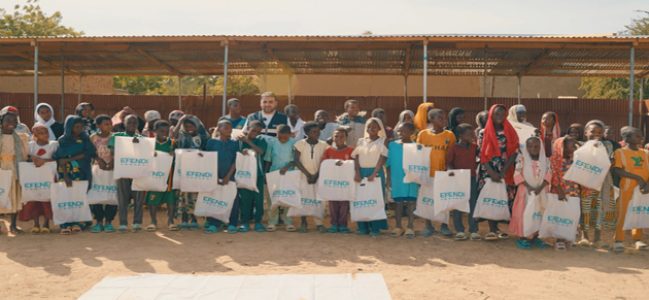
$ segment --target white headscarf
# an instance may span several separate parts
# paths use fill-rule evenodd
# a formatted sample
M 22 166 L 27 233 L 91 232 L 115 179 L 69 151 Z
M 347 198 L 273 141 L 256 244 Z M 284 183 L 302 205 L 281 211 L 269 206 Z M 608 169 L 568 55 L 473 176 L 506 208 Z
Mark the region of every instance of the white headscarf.
M 49 136 L 49 140 L 53 141 L 56 140 L 56 137 L 52 129 L 51 130 L 51 125 L 55 124 L 56 122 L 54 115 L 54 111 L 52 107 L 52 106 L 47 103 L 39 103 L 36 107 L 34 113 L 34 120 L 36 120 L 35 125 L 41 125 L 45 126 L 48 130 Z M 38 113 L 38 112 L 41 107 L 46 107 L 50 110 L 51 114 L 51 115 L 50 119 L 46 121 L 42 119 Z
M 366 121 L 364 131 L 364 138 L 369 138 L 369 135 L 367 131 L 369 124 L 371 124 L 373 122 L 377 122 L 377 124 L 379 124 L 380 129 L 378 133 L 379 138 L 381 138 L 385 139 L 387 135 L 383 124 L 381 120 L 377 118 L 373 117 L 371 118 L 370 118 Z
M 548 159 L 545 154 L 545 148 L 543 145 L 543 141 L 537 137 L 532 138 L 539 140 L 540 144 L 540 149 L 538 161 L 539 163 L 540 176 L 536 177 L 532 169 L 532 163 L 533 161 L 530 154 L 526 147 L 520 150 L 523 152 L 523 174 L 525 181 L 529 182 L 533 186 L 539 186 L 542 184 L 546 174 L 549 170 L 548 168 L 549 164 Z M 524 143 L 528 142 L 526 140 Z

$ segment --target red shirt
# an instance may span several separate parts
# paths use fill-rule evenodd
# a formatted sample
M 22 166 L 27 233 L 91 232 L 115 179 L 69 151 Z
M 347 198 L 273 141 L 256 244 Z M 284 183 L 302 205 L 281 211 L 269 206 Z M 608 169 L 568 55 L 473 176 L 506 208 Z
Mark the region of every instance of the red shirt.
M 334 146 L 329 146 L 325 151 L 322 159 L 334 159 L 345 160 L 349 160 L 351 159 L 351 155 L 354 149 L 353 148 L 348 146 L 345 148 L 340 150 L 338 149 Z
M 454 169 L 467 169 L 471 170 L 471 176 L 474 177 L 476 176 L 477 162 L 477 144 L 472 144 L 467 147 L 458 143 L 457 143 L 452 146 L 448 148 L 447 157 L 447 165 L 450 166 L 452 165 Z

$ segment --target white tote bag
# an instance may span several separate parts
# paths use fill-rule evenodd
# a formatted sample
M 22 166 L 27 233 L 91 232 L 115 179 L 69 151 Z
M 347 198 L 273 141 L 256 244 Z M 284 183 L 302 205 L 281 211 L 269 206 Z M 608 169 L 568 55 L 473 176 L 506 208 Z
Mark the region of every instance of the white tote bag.
M 574 152 L 574 157 L 573 162 L 569 169 L 564 176 L 564 179 L 571 181 L 595 190 L 600 191 L 603 183 L 609 171 L 611 164 L 606 148 L 600 141 L 588 141 Z
M 155 140 L 152 138 L 138 137 L 138 143 L 133 143 L 133 137 L 116 137 L 115 140 L 114 175 L 113 173 L 115 179 L 126 178 L 137 178 L 149 176 L 153 166 L 153 159 L 155 151 Z
M 539 231 L 539 238 L 553 238 L 564 239 L 570 241 L 575 241 L 580 217 L 580 200 L 576 197 L 566 197 L 566 201 L 560 201 L 557 194 L 547 194 L 547 205 L 544 212 L 543 217 Z
M 10 170 L 0 170 L 0 208 L 11 209 L 12 207 L 11 195 L 12 191 L 13 172 Z
M 289 208 L 287 216 L 290 217 L 312 216 L 319 219 L 323 218 L 325 210 L 325 201 L 317 199 L 316 194 L 316 184 L 308 184 L 306 177 L 302 176 L 300 183 L 300 187 L 301 201 L 300 205 L 296 207 Z
M 449 212 L 453 210 L 461 211 L 466 213 L 470 212 L 469 200 L 471 195 L 471 175 L 470 170 L 457 169 L 459 170 L 439 171 L 435 171 L 434 184 L 435 189 L 434 198 L 434 204 L 435 212 L 438 214 L 442 212 Z
M 424 147 L 415 143 L 407 143 L 403 145 L 403 169 L 405 173 L 404 183 L 417 183 L 423 185 L 430 181 L 430 159 L 431 147 Z
M 510 220 L 510 213 L 508 203 L 508 197 L 506 187 L 504 180 L 499 183 L 494 182 L 490 179 L 486 179 L 486 182 L 479 194 L 473 217 L 477 219 L 479 218 L 496 221 L 506 220 Z
M 194 212 L 195 216 L 211 217 L 219 220 L 223 222 L 228 223 L 237 194 L 237 186 L 235 182 L 230 182 L 226 185 L 217 185 L 213 191 L 208 193 L 199 193 L 196 202 Z
M 214 190 L 218 184 L 218 153 L 216 152 L 194 151 L 196 152 L 183 152 L 180 157 L 182 168 L 182 178 L 180 186 L 181 192 L 210 192 Z
M 280 206 L 285 207 L 298 207 L 301 205 L 300 182 L 302 176 L 301 172 L 296 170 L 287 172 L 283 175 L 281 175 L 279 170 L 273 172 L 267 173 L 266 178 L 268 186 L 272 207 Z
M 133 179 L 132 184 L 132 191 L 139 191 L 164 192 L 168 190 L 168 182 L 169 176 L 172 171 L 171 169 L 173 162 L 173 156 L 166 152 L 156 151 L 156 155 L 153 159 L 153 168 L 149 176 Z
M 88 181 L 73 181 L 72 187 L 68 188 L 64 182 L 53 183 L 51 191 L 51 202 L 53 214 L 53 220 L 55 224 L 59 225 L 67 223 L 92 221 L 92 217 L 89 205 L 87 201 L 87 195 Z
M 527 193 L 525 207 L 523 217 L 523 237 L 530 237 L 539 230 L 541 225 L 542 219 L 542 202 L 544 202 L 541 197 L 546 197 L 545 193 L 542 193 L 539 195 Z
M 449 213 L 445 212 L 437 213 L 435 210 L 435 192 L 434 183 L 430 182 L 420 187 L 417 199 L 414 215 L 422 218 L 428 220 L 435 222 L 448 223 Z
M 189 149 L 175 149 L 175 156 L 173 176 L 172 183 L 172 189 L 175 190 L 180 190 L 182 174 L 181 167 L 181 162 L 180 158 L 184 152 L 194 152 L 199 150 Z
M 316 190 L 317 198 L 329 201 L 348 201 L 353 200 L 356 196 L 355 190 L 356 184 L 354 181 L 355 172 L 354 161 L 348 160 L 327 159 L 322 161 Z M 336 165 L 340 162 L 340 166 Z
M 114 178 L 113 171 L 101 170 L 98 165 L 92 165 L 92 184 L 87 196 L 88 202 L 91 205 L 97 204 L 110 205 L 118 205 L 116 180 Z
M 19 162 L 19 177 L 22 191 L 22 195 L 21 199 L 22 203 L 26 203 L 30 201 L 37 201 L 50 202 L 51 186 L 54 182 L 56 175 L 56 162 L 48 162 L 40 167 L 36 167 L 33 162 Z
M 258 165 L 256 153 L 252 150 L 249 149 L 247 155 L 242 154 L 244 153 L 237 152 L 236 157 L 236 166 L 235 179 L 237 187 L 240 188 L 250 190 L 255 192 L 259 192 L 257 185 L 257 177 Z
M 350 210 L 351 220 L 354 222 L 366 222 L 387 219 L 383 195 L 383 187 L 379 178 L 377 178 L 370 182 L 365 178 L 359 183 L 357 183 L 356 190 L 356 197 L 350 204 Z
M 649 194 L 641 194 L 639 187 L 635 187 L 634 191 L 626 212 L 623 228 L 625 230 L 638 229 L 649 228 Z

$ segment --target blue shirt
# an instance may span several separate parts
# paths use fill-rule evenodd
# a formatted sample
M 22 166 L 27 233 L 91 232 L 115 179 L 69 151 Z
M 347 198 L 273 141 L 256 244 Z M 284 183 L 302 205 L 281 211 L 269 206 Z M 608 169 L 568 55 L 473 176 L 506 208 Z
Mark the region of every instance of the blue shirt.
M 390 168 L 391 192 L 393 198 L 417 198 L 418 195 L 419 185 L 415 183 L 405 183 L 403 182 L 405 175 L 403 168 L 403 144 L 400 140 L 396 140 L 389 143 L 388 148 L 388 159 L 385 165 Z
M 291 137 L 286 143 L 282 143 L 276 138 L 268 138 L 268 147 L 266 152 L 264 156 L 264 160 L 271 163 L 270 172 L 278 170 L 286 166 L 286 165 L 294 160 L 294 156 L 293 147 L 297 140 Z
M 232 166 L 232 165 L 236 163 L 236 155 L 239 150 L 239 143 L 236 141 L 228 139 L 227 141 L 223 141 L 219 139 L 209 139 L 205 147 L 205 151 L 216 151 L 218 154 L 218 174 L 219 178 L 224 178 L 227 174 Z M 233 175 L 230 180 L 234 179 Z

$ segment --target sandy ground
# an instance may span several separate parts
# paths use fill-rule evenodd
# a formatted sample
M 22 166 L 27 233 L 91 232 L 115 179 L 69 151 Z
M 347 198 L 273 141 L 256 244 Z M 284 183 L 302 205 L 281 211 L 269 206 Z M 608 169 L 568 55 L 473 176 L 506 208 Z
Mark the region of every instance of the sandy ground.
M 374 272 L 383 274 L 393 299 L 646 299 L 649 292 L 649 253 L 628 249 L 626 253 L 617 255 L 601 250 L 573 248 L 563 254 L 552 250 L 518 250 L 512 240 L 493 242 L 457 242 L 438 236 L 410 240 L 384 235 L 378 238 L 310 232 L 306 234 L 284 232 L 232 234 L 222 233 L 207 235 L 199 231 L 170 232 L 164 229 L 156 233 L 96 234 L 85 232 L 71 236 L 22 234 L 18 236 L 0 235 L 0 298 L 5 299 L 69 299 L 78 297 L 104 277 L 145 273 L 217 274 L 222 275 L 234 274 L 341 273 Z M 30 224 L 22 224 L 23 228 L 30 229 Z

